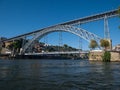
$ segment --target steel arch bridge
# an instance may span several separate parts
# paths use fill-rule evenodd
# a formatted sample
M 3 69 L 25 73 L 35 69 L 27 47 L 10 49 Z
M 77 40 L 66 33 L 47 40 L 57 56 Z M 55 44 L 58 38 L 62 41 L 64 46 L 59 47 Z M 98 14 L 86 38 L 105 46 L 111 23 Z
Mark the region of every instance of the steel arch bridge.
M 34 34 L 33 38 L 24 45 L 22 53 L 24 53 L 29 46 L 33 43 L 34 43 L 35 40 L 39 40 L 40 39 L 44 36 L 50 33 L 55 32 L 59 32 L 60 31 L 65 32 L 69 32 L 74 34 L 80 37 L 89 42 L 90 42 L 91 39 L 96 40 L 98 42 L 99 42 L 101 38 L 96 35 L 81 28 L 76 27 L 68 25 L 57 25 L 57 26 L 47 29 L 39 31 L 40 32 L 34 33 Z
M 50 33 L 55 32 L 61 31 L 65 32 L 69 32 L 74 34 L 80 37 L 89 42 L 90 42 L 91 39 L 93 39 L 97 41 L 99 44 L 99 42 L 101 38 L 98 36 L 90 32 L 79 27 L 79 25 L 94 21 L 104 19 L 105 32 L 104 32 L 106 36 L 106 38 L 109 38 L 109 36 L 108 24 L 107 19 L 113 17 L 120 15 L 118 13 L 118 10 L 114 10 L 110 11 L 94 15 L 86 17 L 71 21 L 59 24 L 45 28 L 35 31 L 31 32 L 21 35 L 11 38 L 8 39 L 3 42 L 6 42 L 13 41 L 21 39 L 23 39 L 22 46 L 22 52 L 20 53 L 24 54 L 29 47 L 35 42 L 33 41 L 40 39 L 44 36 Z M 26 43 L 27 42 L 23 41 L 27 39 L 25 38 L 31 36 L 32 36 L 32 39 L 30 40 Z

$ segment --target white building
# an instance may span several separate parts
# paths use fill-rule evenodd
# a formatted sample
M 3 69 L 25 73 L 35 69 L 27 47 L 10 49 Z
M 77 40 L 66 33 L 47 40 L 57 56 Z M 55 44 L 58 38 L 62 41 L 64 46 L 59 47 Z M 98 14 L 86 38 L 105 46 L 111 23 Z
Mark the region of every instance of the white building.
M 116 45 L 115 48 L 114 46 L 112 50 L 115 51 L 120 51 L 120 44 Z

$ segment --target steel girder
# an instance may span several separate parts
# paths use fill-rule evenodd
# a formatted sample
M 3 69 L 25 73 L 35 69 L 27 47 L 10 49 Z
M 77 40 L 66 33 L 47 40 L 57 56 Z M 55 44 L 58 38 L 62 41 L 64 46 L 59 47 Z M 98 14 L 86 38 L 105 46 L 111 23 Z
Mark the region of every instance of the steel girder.
M 118 16 L 119 15 L 118 10 L 118 9 L 110 11 L 109 11 L 102 13 L 97 14 L 85 17 L 70 21 L 63 23 L 48 27 L 35 31 L 24 34 L 10 38 L 6 40 L 3 41 L 5 42 L 15 40 L 21 38 L 23 38 L 25 36 L 31 36 L 31 34 L 38 33 L 43 30 L 52 28 L 63 25 L 76 25 L 83 24 L 94 21 L 102 19 L 105 19 L 105 17 L 109 18 Z
M 23 46 L 22 53 L 26 53 L 24 52 L 29 48 L 27 47 L 31 47 L 29 46 L 33 44 L 32 43 L 36 40 L 39 40 L 40 39 L 44 36 L 50 33 L 55 32 L 63 31 L 64 32 L 69 32 L 74 34 L 80 37 L 89 42 L 90 42 L 91 39 L 93 39 L 97 41 L 99 44 L 99 42 L 101 38 L 94 34 L 85 30 L 84 29 L 69 25 L 57 25 L 57 26 L 49 28 L 47 28 L 36 33 L 34 33 L 34 35 L 32 39 L 30 40 Z

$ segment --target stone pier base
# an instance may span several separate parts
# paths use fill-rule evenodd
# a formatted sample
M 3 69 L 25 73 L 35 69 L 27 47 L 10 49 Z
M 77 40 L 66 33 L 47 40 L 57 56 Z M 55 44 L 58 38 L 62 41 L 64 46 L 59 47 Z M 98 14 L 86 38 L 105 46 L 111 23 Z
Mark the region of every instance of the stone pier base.
M 104 55 L 104 51 L 98 50 L 93 50 L 95 51 L 90 51 L 89 58 L 90 61 L 102 61 L 102 56 Z M 111 51 L 110 54 L 111 52 L 111 60 L 109 61 L 120 61 L 120 52 Z

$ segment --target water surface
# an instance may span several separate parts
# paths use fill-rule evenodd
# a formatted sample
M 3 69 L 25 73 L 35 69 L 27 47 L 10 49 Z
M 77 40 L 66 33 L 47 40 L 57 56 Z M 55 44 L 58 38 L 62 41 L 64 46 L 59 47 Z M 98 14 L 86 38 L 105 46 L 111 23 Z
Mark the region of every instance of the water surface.
M 120 62 L 112 62 L 108 63 L 98 62 L 90 62 L 87 60 L 0 60 L 0 90 L 120 90 Z

